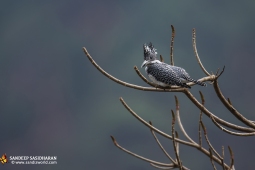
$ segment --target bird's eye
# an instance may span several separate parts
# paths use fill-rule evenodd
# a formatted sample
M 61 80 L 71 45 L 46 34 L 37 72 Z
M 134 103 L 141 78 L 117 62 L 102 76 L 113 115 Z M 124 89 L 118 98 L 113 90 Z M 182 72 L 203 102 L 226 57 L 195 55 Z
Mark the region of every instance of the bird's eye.
M 152 56 L 150 56 L 150 59 L 152 59 Z

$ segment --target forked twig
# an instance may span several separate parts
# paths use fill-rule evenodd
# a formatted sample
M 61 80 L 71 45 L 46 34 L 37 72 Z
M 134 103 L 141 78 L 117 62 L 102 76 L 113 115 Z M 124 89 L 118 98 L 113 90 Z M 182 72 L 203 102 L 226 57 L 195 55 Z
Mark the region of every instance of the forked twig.
M 167 167 L 172 165 L 173 164 L 168 164 L 159 162 L 149 159 L 146 158 L 136 154 L 126 149 L 119 145 L 113 136 L 111 136 L 111 138 L 115 146 L 127 153 L 138 158 L 147 162 L 155 164 L 161 166 L 165 166 Z
M 255 134 L 255 132 L 245 133 L 244 132 L 240 133 L 232 131 L 231 131 L 227 129 L 222 126 L 216 121 L 215 120 L 212 116 L 211 119 L 215 125 L 223 131 L 232 135 L 239 136 L 254 136 Z
M 152 126 L 136 114 L 125 102 L 121 97 L 120 100 L 121 102 L 127 110 L 138 120 L 146 126 L 151 129 L 152 129 L 159 134 L 167 138 L 172 140 L 173 138 L 173 137 L 159 130 L 153 126 Z M 193 147 L 197 149 L 203 153 L 208 156 L 210 156 L 210 155 L 209 151 L 204 148 L 200 146 L 196 143 L 193 143 L 179 139 L 180 138 L 175 138 L 175 141 L 180 143 L 183 144 Z M 221 160 L 215 156 L 213 154 L 213 157 L 214 161 L 220 164 L 221 164 Z M 224 163 L 224 165 L 226 168 L 230 168 L 229 167 L 228 165 Z
M 209 117 L 213 117 L 216 122 L 221 124 L 222 125 L 226 126 L 232 129 L 244 132 L 255 132 L 255 129 L 251 128 L 244 127 L 233 124 L 219 118 L 215 115 L 213 114 L 209 111 L 199 102 L 197 100 L 187 89 L 184 89 L 184 94 L 204 113 Z

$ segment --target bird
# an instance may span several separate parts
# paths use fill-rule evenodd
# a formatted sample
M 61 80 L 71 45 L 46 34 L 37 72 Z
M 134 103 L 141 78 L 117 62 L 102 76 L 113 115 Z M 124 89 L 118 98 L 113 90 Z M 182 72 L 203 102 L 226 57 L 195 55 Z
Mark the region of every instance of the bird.
M 206 83 L 205 83 L 192 79 L 187 72 L 183 68 L 166 64 L 166 63 L 162 62 L 157 59 L 157 54 L 156 50 L 152 44 L 151 42 L 147 44 L 146 43 L 143 45 L 144 55 L 144 60 L 141 66 L 141 68 L 145 67 L 145 71 L 154 84 L 164 87 L 175 85 L 186 88 L 191 88 L 190 86 L 185 83 L 191 82 L 195 82 L 194 83 L 202 86 L 206 86 Z

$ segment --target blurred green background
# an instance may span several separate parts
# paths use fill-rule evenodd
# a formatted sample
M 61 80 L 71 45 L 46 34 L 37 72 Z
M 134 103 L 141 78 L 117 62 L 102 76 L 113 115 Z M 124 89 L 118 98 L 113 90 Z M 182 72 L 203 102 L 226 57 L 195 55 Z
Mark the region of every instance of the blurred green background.
M 136 74 L 133 68 L 134 64 L 140 68 L 143 59 L 142 44 L 148 42 L 152 42 L 169 64 L 169 48 L 171 32 L 170 25 L 175 25 L 176 35 L 174 47 L 175 65 L 183 67 L 196 79 L 205 76 L 197 64 L 192 47 L 192 28 L 196 28 L 197 34 L 197 46 L 200 57 L 207 70 L 215 72 L 219 68 L 226 66 L 225 73 L 221 76 L 219 84 L 225 96 L 230 97 L 235 107 L 247 118 L 255 120 L 254 89 L 255 24 L 254 20 L 255 12 L 255 1 L 243 1 L 238 3 L 233 1 L 183 1 L 163 0 L 159 1 L 151 0 L 129 1 L 98 0 L 26 1 L 3 0 L 0 6 L 0 88 L 0 127 L 1 131 L 0 154 L 6 153 L 15 156 L 29 155 L 34 156 L 49 155 L 58 157 L 58 165 L 4 165 L 2 169 L 42 170 L 47 169 L 83 169 L 87 170 L 116 169 L 128 170 L 155 169 L 147 163 L 133 157 L 121 151 L 113 145 L 109 135 L 113 135 L 122 146 L 145 157 L 167 163 L 167 159 L 155 142 L 148 128 L 137 121 L 119 102 L 119 97 L 123 97 L 129 106 L 147 121 L 151 120 L 155 126 L 167 133 L 171 133 L 171 117 L 170 110 L 175 109 L 174 95 L 178 96 L 180 101 L 182 122 L 188 133 L 194 140 L 198 141 L 198 125 L 199 111 L 182 93 L 166 93 L 146 92 L 128 88 L 115 83 L 104 76 L 92 65 L 82 51 L 82 47 L 86 47 L 91 55 L 100 66 L 115 77 L 130 83 L 147 86 Z M 254 158 L 255 154 L 254 137 L 238 137 L 229 135 L 216 128 L 209 118 L 204 116 L 204 120 L 211 142 L 220 153 L 222 145 L 226 150 L 226 160 L 228 164 L 229 156 L 227 149 L 228 144 L 232 147 L 235 157 L 235 169 L 254 169 L 255 163 Z M 199 99 L 199 89 L 205 94 L 207 108 L 221 118 L 239 125 L 243 125 L 227 111 L 217 97 L 212 86 L 207 83 L 208 87 L 194 86 L 190 91 Z M 191 169 L 212 169 L 209 159 L 196 149 L 181 145 L 180 153 L 183 164 Z M 162 143 L 173 157 L 172 142 L 159 136 Z M 208 148 L 205 141 L 203 147 Z M 184 138 L 179 131 L 180 137 Z

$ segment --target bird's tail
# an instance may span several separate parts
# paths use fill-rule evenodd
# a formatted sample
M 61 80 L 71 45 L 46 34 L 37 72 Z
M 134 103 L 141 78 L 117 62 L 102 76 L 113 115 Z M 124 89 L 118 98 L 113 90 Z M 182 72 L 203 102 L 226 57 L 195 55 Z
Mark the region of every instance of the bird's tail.
M 207 84 L 206 83 L 195 80 L 191 78 L 187 78 L 186 80 L 190 82 L 195 82 L 193 83 L 197 84 L 201 86 L 205 86 L 206 88 Z

